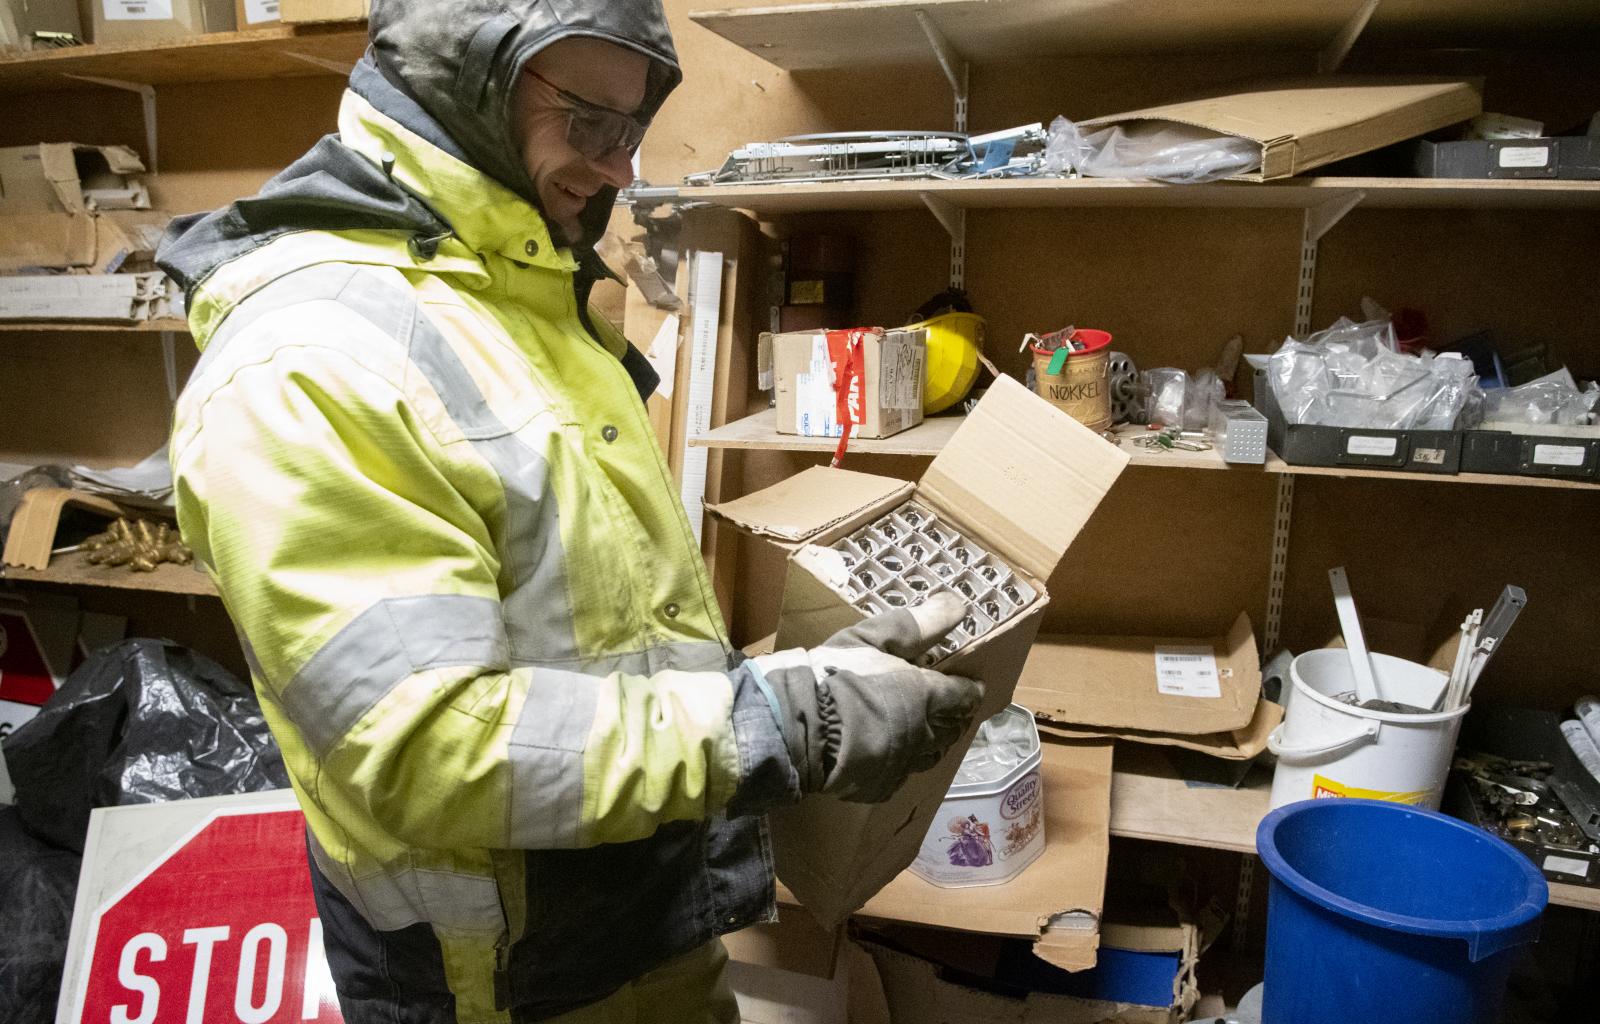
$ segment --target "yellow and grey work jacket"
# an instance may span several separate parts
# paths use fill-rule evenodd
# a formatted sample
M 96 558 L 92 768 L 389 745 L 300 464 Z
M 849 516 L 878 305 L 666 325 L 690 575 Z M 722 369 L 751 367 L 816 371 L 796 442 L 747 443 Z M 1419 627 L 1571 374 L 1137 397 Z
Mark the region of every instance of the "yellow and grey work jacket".
M 498 1008 L 536 1002 L 539 985 L 560 985 L 566 1001 L 594 999 L 665 958 L 772 914 L 771 866 L 760 819 L 728 810 L 758 762 L 788 766 L 767 705 L 755 698 L 763 735 L 742 746 L 728 640 L 697 545 L 623 359 L 627 343 L 599 319 L 580 316 L 571 251 L 556 247 L 533 206 L 349 91 L 336 138 L 321 143 L 401 186 L 449 226 L 439 238 L 393 229 L 275 230 L 195 273 L 205 231 L 163 249 L 163 262 L 189 260 L 190 323 L 204 354 L 178 405 L 171 447 L 181 533 L 211 573 L 243 641 L 258 693 L 307 817 L 313 863 L 376 931 L 431 925 L 461 1020 L 503 1020 Z M 793 797 L 793 779 L 779 779 L 772 796 Z M 235 243 L 251 213 L 233 210 Z

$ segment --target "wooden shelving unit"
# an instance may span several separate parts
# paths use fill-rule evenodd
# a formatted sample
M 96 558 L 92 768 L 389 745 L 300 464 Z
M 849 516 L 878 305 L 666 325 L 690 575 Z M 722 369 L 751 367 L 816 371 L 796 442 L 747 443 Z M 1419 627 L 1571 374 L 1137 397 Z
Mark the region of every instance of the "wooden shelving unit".
M 187 321 L 175 318 L 164 318 L 133 323 L 119 323 L 39 321 L 0 321 L 0 333 L 45 332 L 99 333 L 127 333 L 148 334 L 170 332 L 187 333 L 189 329 Z
M 154 85 L 316 76 L 347 72 L 365 51 L 367 36 L 364 23 L 314 27 L 278 26 L 245 31 L 207 34 L 171 40 L 158 45 L 122 44 L 90 45 L 28 52 L 0 58 L 0 95 L 53 90 L 103 88 L 94 78 Z
M 692 20 L 782 69 L 803 70 L 933 62 L 925 21 L 964 60 L 981 63 L 1047 56 L 1319 51 L 1362 11 L 1363 0 L 1216 0 L 1204 4 L 1176 5 L 1162 0 L 849 0 L 693 11 Z M 1381 4 L 1361 35 L 1363 45 L 1389 48 L 1502 46 L 1510 28 L 1527 44 L 1557 49 L 1582 47 L 1581 30 L 1600 31 L 1600 10 L 1582 0 L 1531 0 L 1511 6 L 1482 0 Z
M 1217 452 L 1154 451 L 1132 444 L 1132 439 L 1145 433 L 1141 427 L 1125 425 L 1114 428 L 1135 466 L 1199 470 L 1380 479 L 1400 481 L 1584 490 L 1600 490 L 1595 483 L 1548 478 L 1470 473 L 1438 475 L 1355 468 L 1328 468 L 1290 465 L 1270 451 L 1264 467 L 1225 463 Z M 837 440 L 777 433 L 775 411 L 770 408 L 689 439 L 689 445 L 710 448 L 779 451 L 833 452 Z M 963 421 L 961 416 L 944 415 L 929 418 L 916 427 L 885 439 L 851 439 L 848 453 L 933 457 L 939 453 Z
M 1118 179 L 885 180 L 815 184 L 783 183 L 686 186 L 673 191 L 678 202 L 699 202 L 747 210 L 764 215 L 922 208 L 928 196 L 961 209 L 1129 208 L 1308 209 L 1360 192 L 1362 208 L 1419 209 L 1600 209 L 1600 181 L 1509 180 L 1337 177 L 1321 176 L 1269 182 L 1221 182 L 1187 185 Z
M 218 593 L 205 572 L 190 566 L 162 564 L 153 572 L 136 572 L 124 566 L 112 567 L 90 564 L 82 553 L 72 553 L 54 557 L 44 571 L 0 566 L 0 581 L 43 583 L 158 592 L 193 596 L 216 597 Z
M 1123 743 L 1117 749 L 1111 796 L 1111 834 L 1121 837 L 1254 854 L 1256 827 L 1269 809 L 1271 775 L 1252 773 L 1238 789 L 1192 786 L 1179 776 L 1158 749 Z M 1549 884 L 1551 904 L 1600 911 L 1600 889 L 1554 882 Z

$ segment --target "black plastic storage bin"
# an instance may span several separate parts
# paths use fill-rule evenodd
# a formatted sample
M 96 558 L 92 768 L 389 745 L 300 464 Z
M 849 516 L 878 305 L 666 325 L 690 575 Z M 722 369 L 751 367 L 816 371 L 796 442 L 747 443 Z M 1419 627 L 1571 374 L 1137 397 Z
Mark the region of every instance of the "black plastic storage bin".
M 1460 471 L 1591 480 L 1600 479 L 1600 437 L 1590 438 L 1555 435 L 1528 435 L 1506 431 L 1473 430 L 1464 432 Z

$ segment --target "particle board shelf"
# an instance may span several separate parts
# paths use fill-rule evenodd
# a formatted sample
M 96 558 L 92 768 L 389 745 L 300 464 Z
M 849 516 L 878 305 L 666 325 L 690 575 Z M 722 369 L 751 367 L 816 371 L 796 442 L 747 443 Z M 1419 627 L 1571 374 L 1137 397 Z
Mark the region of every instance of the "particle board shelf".
M 1600 209 L 1600 181 L 1498 180 L 1320 176 L 1268 182 L 1220 182 L 1184 185 L 1135 180 L 1102 178 L 953 180 L 913 179 L 818 183 L 775 183 L 692 186 L 652 191 L 681 203 L 695 202 L 746 210 L 765 215 L 819 212 L 922 209 L 925 196 L 941 199 L 959 209 L 1140 208 L 1309 209 L 1358 191 L 1363 193 L 1362 208 L 1419 209 Z
M 368 45 L 365 24 L 316 27 L 279 26 L 236 32 L 213 33 L 143 44 L 95 44 L 22 53 L 0 58 L 0 94 L 103 87 L 87 79 L 97 78 L 152 85 L 315 76 L 347 73 Z
M 134 323 L 11 321 L 0 322 L 0 333 L 66 332 L 79 333 L 156 333 L 169 332 L 188 333 L 189 326 L 186 320 L 175 318 L 164 318 Z
M 1254 854 L 1256 828 L 1269 809 L 1271 776 L 1259 770 L 1252 772 L 1239 788 L 1193 787 L 1183 780 L 1160 750 L 1150 747 L 1119 742 L 1115 755 L 1111 800 L 1110 834 L 1118 837 Z M 1600 889 L 1554 882 L 1549 884 L 1551 904 L 1600 912 Z
M 8 566 L 0 567 L 0 581 L 30 582 L 157 592 L 194 596 L 217 597 L 217 592 L 206 573 L 192 567 L 165 563 L 148 573 L 132 571 L 125 566 L 113 567 L 90 564 L 82 553 L 55 556 L 45 570 L 33 570 Z
M 1125 425 L 1114 428 L 1134 466 L 1192 470 L 1219 470 L 1242 474 L 1267 472 L 1295 475 L 1367 478 L 1420 483 L 1446 483 L 1600 491 L 1600 484 L 1551 478 L 1469 473 L 1453 475 L 1437 475 L 1367 469 L 1290 466 L 1271 451 L 1264 466 L 1225 463 L 1215 450 L 1203 452 L 1153 451 L 1131 444 L 1131 439 L 1146 432 L 1141 427 Z M 689 439 L 690 446 L 729 449 L 831 453 L 836 448 L 836 439 L 783 434 L 776 431 L 776 411 L 770 408 Z M 851 439 L 848 451 L 854 454 L 877 454 L 932 457 L 940 452 L 964 420 L 959 414 L 930 417 L 919 426 L 882 440 Z
M 979 64 L 1027 57 L 1321 51 L 1360 13 L 1364 0 L 1214 0 L 1201 4 L 1174 4 L 1167 0 L 847 0 L 691 11 L 693 21 L 782 69 L 803 70 L 885 64 L 926 64 L 936 60 L 920 15 L 960 59 Z M 1390 0 L 1378 7 L 1358 39 L 1358 46 L 1386 48 L 1581 48 L 1600 26 L 1600 10 L 1584 0 L 1523 0 L 1515 5 L 1491 0 Z

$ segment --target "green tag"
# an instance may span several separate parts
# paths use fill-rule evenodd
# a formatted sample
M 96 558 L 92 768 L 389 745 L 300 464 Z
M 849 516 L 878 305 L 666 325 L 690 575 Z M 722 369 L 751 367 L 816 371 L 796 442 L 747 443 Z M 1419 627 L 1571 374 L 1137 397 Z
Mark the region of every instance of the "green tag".
M 1064 346 L 1055 351 L 1045 371 L 1047 375 L 1059 375 L 1071 353 L 1068 347 Z

